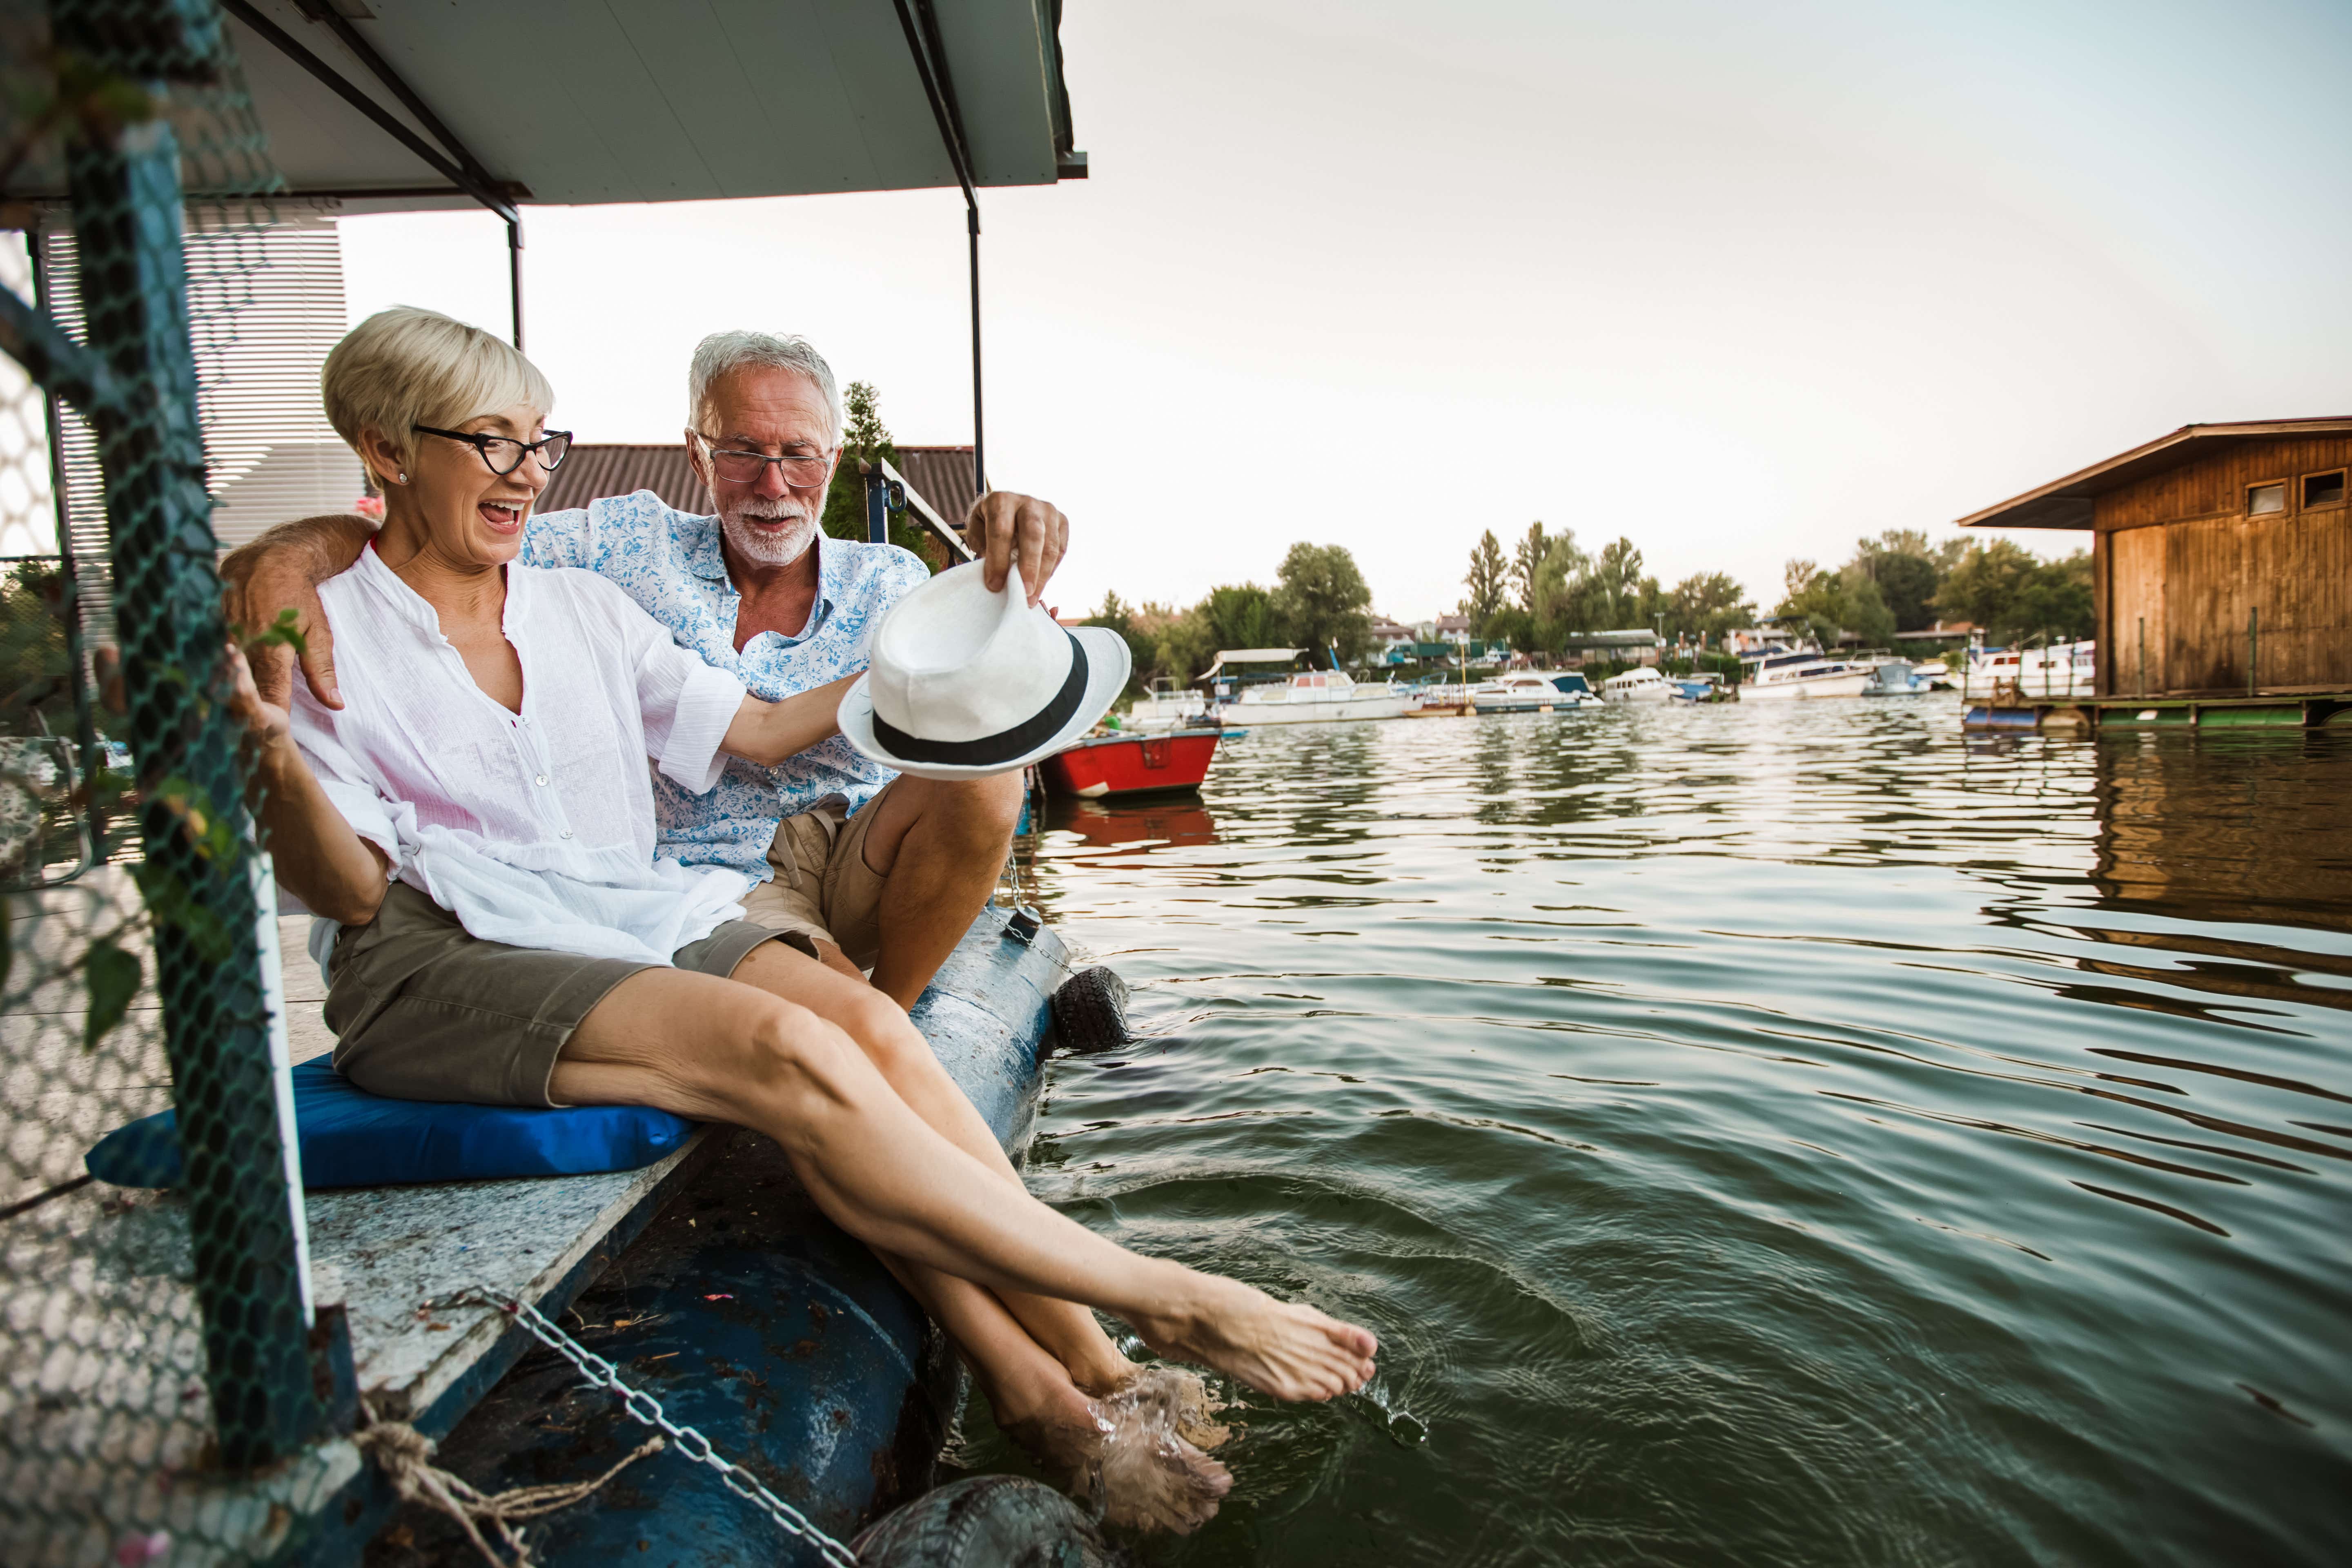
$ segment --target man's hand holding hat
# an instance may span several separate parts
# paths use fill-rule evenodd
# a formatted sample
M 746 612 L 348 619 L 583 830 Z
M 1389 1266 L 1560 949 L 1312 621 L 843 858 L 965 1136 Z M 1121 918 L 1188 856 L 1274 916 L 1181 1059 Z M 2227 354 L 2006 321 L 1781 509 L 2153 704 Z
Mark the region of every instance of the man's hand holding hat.
M 1021 582 L 1027 586 L 1026 604 L 1033 607 L 1042 604 L 1043 590 L 1066 551 L 1069 521 L 1056 506 L 1034 497 L 999 490 L 978 498 L 966 518 L 964 540 L 982 567 L 986 586 L 992 592 L 1003 590 L 1010 565 L 1018 564 Z

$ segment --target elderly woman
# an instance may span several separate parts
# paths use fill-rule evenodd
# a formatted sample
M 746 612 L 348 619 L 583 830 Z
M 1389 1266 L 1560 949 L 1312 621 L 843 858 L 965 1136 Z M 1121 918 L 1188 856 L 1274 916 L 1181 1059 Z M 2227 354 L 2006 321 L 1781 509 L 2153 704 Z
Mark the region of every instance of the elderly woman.
M 328 710 L 298 685 L 291 712 L 262 703 L 238 660 L 238 712 L 257 738 L 259 809 L 282 883 L 325 923 L 336 1068 L 365 1089 L 402 1098 L 541 1105 L 630 1102 L 751 1128 L 775 1138 L 824 1212 L 875 1249 L 957 1341 L 1010 1430 L 1075 1472 L 1100 1459 L 1122 1517 L 1183 1529 L 1213 1510 L 1225 1472 L 1168 1432 L 1108 1455 L 1107 1400 L 1138 1378 L 1087 1308 L 1116 1313 L 1163 1355 L 1208 1363 L 1276 1398 L 1321 1400 L 1361 1386 L 1373 1372 L 1371 1334 L 1239 1283 L 1128 1252 L 1036 1202 L 903 1012 L 880 994 L 740 919 L 740 879 L 656 860 L 647 761 L 687 790 L 710 789 L 728 754 L 771 765 L 835 732 L 839 685 L 769 705 L 682 648 L 616 587 L 591 572 L 535 570 L 515 563 L 524 521 L 570 438 L 543 427 L 553 391 L 519 351 L 431 311 L 399 309 L 371 317 L 337 346 L 322 377 L 326 411 L 384 494 L 383 526 L 357 564 L 322 586 L 348 706 Z

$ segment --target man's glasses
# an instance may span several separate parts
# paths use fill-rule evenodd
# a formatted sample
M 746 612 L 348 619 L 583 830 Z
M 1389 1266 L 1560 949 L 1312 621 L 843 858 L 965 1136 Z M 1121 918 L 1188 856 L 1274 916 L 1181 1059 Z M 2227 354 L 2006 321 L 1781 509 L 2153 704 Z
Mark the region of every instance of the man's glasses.
M 757 451 L 716 448 L 712 438 L 698 431 L 692 433 L 703 445 L 706 456 L 716 476 L 731 483 L 749 484 L 759 482 L 767 466 L 776 465 L 787 485 L 799 489 L 813 489 L 824 483 L 833 462 L 830 454 L 771 456 Z
M 509 437 L 461 432 L 414 425 L 412 431 L 440 437 L 474 447 L 493 473 L 502 478 L 514 472 L 530 454 L 537 453 L 541 468 L 553 473 L 564 460 L 573 437 L 569 431 L 549 431 L 539 441 L 527 443 Z

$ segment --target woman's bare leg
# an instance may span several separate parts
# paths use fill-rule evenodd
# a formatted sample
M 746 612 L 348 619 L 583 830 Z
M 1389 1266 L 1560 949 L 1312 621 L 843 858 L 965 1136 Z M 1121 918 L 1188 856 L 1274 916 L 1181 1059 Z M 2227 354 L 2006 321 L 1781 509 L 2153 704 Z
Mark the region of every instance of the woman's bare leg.
M 694 1118 L 744 1124 L 776 1138 L 820 1208 L 867 1245 L 989 1288 L 1095 1305 L 1126 1320 L 1161 1353 L 1213 1366 L 1278 1399 L 1327 1399 L 1360 1387 L 1373 1374 L 1374 1336 L 1300 1304 L 1281 1303 L 1244 1284 L 1128 1252 L 1047 1207 L 940 1135 L 909 1108 L 845 1032 L 805 1009 L 751 985 L 666 968 L 634 974 L 598 1004 L 567 1043 L 550 1086 L 559 1102 L 650 1104 Z
M 803 1006 L 848 1032 L 894 1090 L 932 1129 L 1014 1187 L 1027 1190 L 990 1129 L 898 1004 L 870 985 L 846 978 L 777 942 L 757 947 L 733 973 L 732 978 Z M 1087 1308 L 1078 1303 L 1014 1291 L 1003 1294 L 1003 1304 L 1031 1335 L 1059 1359 L 1079 1388 L 1093 1394 L 1107 1394 L 1138 1370 L 1116 1347 Z

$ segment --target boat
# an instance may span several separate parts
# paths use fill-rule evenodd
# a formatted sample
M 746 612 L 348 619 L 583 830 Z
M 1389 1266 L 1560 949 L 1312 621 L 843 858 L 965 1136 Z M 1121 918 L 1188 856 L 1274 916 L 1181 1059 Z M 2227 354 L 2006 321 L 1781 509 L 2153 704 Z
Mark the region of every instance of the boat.
M 1473 687 L 1458 682 L 1433 681 L 1412 688 L 1405 716 L 1409 718 L 1423 718 L 1466 716 L 1476 712 L 1472 701 Z
M 1286 682 L 1244 687 L 1234 702 L 1225 705 L 1221 715 L 1239 723 L 1278 724 L 1398 718 L 1403 715 L 1410 697 L 1406 689 L 1391 684 L 1358 684 L 1343 670 L 1297 673 Z
M 1932 681 L 1908 660 L 1897 658 L 1880 660 L 1872 665 L 1870 678 L 1862 691 L 1864 696 L 1905 696 L 1923 694 L 1936 689 Z
M 1182 729 L 1157 734 L 1108 733 L 1091 736 L 1042 761 L 1040 767 L 1048 787 L 1058 794 L 1087 800 L 1197 788 L 1203 782 L 1223 736 L 1217 727 Z
M 1860 696 L 1872 680 L 1873 667 L 1813 651 L 1769 654 L 1757 662 L 1741 691 L 1742 701 L 1815 699 Z
M 1603 682 L 1600 692 L 1604 701 L 1613 704 L 1663 703 L 1676 700 L 1680 694 L 1678 688 L 1654 667 L 1643 666 L 1612 676 Z
M 1729 689 L 1726 687 L 1721 674 L 1714 671 L 1700 671 L 1685 675 L 1670 677 L 1670 682 L 1676 688 L 1680 700 L 1698 703 L 1730 700 Z
M 1913 674 L 1928 681 L 1931 689 L 1938 690 L 1957 689 L 1958 684 L 1951 677 L 1948 665 L 1941 658 L 1915 665 Z
M 2087 639 L 2040 647 L 2007 648 L 1971 648 L 1961 679 L 1962 697 L 1971 701 L 2003 703 L 2025 700 L 2083 699 L 2095 695 L 2095 642 Z
M 1123 717 L 1122 729 L 1150 732 L 1192 726 L 1213 726 L 1217 721 L 1204 692 L 1178 685 L 1167 677 L 1153 678 L 1144 696 L 1134 701 Z
M 1581 673 L 1510 672 L 1468 689 L 1470 704 L 1479 715 L 1520 712 L 1545 712 L 1601 705 L 1601 700 Z

